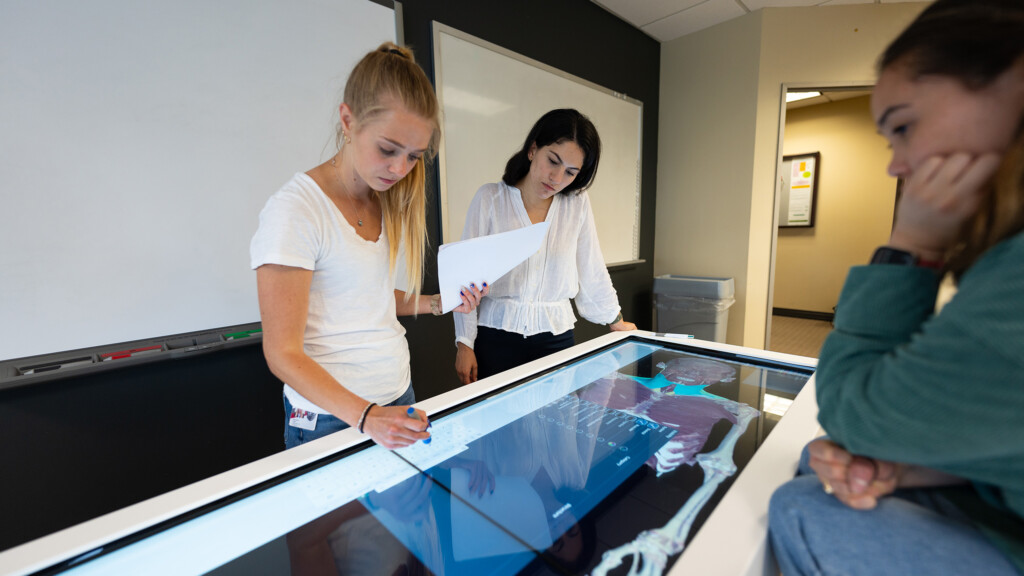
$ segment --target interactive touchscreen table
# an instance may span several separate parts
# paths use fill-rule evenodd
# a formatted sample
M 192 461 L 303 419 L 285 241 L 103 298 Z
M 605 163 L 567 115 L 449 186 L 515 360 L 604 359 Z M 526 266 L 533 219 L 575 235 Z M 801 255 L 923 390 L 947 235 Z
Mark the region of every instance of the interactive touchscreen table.
M 715 549 L 726 567 L 729 557 L 763 557 L 763 516 L 771 490 L 793 473 L 801 444 L 813 435 L 813 405 L 802 409 L 812 416 L 780 418 L 812 375 L 814 360 L 691 340 L 676 340 L 642 332 L 612 334 L 420 404 L 432 414 L 432 441 L 389 452 L 351 429 L 0 554 L 0 566 L 14 566 L 15 573 L 124 574 L 426 574 L 445 575 L 679 573 L 698 545 L 714 561 Z M 741 540 L 697 542 L 715 518 Z M 757 504 L 745 509 L 737 479 L 744 479 Z M 734 497 L 733 511 L 722 510 L 724 496 Z

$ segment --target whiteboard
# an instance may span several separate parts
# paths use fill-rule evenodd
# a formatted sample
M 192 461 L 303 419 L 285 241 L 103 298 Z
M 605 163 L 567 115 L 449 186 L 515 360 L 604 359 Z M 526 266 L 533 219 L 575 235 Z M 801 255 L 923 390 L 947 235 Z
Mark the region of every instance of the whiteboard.
M 436 86 L 444 112 L 444 126 L 439 156 L 443 242 L 460 240 L 470 202 L 481 184 L 500 181 L 507 161 L 522 145 L 533 124 L 547 111 L 558 108 L 575 108 L 593 120 L 601 138 L 602 154 L 598 171 L 592 186 L 588 189 L 605 263 L 609 265 L 637 261 L 639 257 L 642 103 L 434 21 L 434 38 Z
M 396 40 L 395 10 L 366 0 L 176 0 L 172 2 L 140 2 L 133 0 L 3 0 L 0 34 L 0 236 L 0 360 L 209 329 L 259 321 L 254 272 L 249 269 L 249 243 L 266 199 L 295 173 L 310 169 L 333 152 L 333 132 L 345 78 L 358 59 L 382 42 Z

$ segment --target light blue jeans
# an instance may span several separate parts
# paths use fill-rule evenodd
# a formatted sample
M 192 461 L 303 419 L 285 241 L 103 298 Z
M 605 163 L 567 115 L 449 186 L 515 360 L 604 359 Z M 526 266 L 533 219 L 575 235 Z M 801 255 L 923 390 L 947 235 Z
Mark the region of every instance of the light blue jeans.
M 285 430 L 284 434 L 285 448 L 289 449 L 338 431 L 351 427 L 338 418 L 330 414 L 318 414 L 315 430 L 306 430 L 288 425 L 292 408 L 287 396 L 283 397 L 285 420 Z M 415 395 L 411 383 L 402 396 L 386 406 L 403 406 L 415 403 Z
M 812 575 L 868 575 L 873 576 L 926 574 L 930 576 L 960 575 L 975 576 L 1020 576 L 1012 564 L 954 505 L 933 490 L 899 490 L 891 496 L 881 499 L 875 509 L 866 511 L 854 510 L 825 492 L 817 477 L 807 464 L 807 452 L 805 448 L 797 477 L 777 489 L 769 503 L 769 538 L 783 576 Z

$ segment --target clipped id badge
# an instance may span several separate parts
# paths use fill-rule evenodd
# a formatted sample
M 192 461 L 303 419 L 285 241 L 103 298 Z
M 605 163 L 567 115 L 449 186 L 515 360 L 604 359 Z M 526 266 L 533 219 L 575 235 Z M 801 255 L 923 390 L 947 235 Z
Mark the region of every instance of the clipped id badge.
M 315 430 L 318 416 L 318 413 L 304 410 L 293 407 L 290 414 L 289 424 L 290 426 L 306 430 Z

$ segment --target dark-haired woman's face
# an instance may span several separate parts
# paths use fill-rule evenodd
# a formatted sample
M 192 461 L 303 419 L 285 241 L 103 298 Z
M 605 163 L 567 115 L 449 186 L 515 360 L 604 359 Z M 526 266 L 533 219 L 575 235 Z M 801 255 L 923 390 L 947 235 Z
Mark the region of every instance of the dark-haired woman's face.
M 959 152 L 966 152 L 973 157 L 987 153 L 1003 153 L 1010 145 L 1024 109 L 1024 75 L 1017 66 L 981 90 L 970 90 L 955 78 L 943 76 L 912 77 L 902 65 L 894 65 L 883 71 L 875 88 L 871 104 L 872 114 L 879 131 L 891 144 L 892 158 L 888 171 L 893 176 L 907 178 L 929 157 L 944 157 Z
M 524 186 L 531 192 L 543 199 L 549 198 L 560 192 L 573 182 L 580 170 L 584 159 L 584 154 L 578 143 L 567 140 L 561 142 L 547 145 L 539 148 L 533 145 L 528 154 L 531 164 Z

